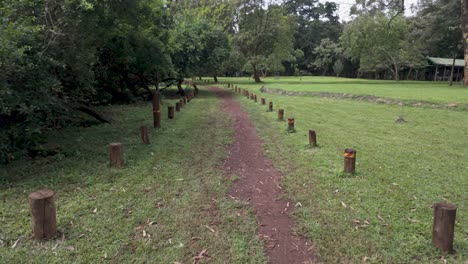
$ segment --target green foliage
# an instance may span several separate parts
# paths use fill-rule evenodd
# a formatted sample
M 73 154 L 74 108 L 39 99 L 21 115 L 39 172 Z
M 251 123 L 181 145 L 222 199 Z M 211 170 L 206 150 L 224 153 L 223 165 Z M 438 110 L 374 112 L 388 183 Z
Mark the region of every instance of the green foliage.
M 261 64 L 267 61 L 272 62 L 272 67 L 276 70 L 281 69 L 278 65 L 278 63 L 288 58 L 293 49 L 293 37 L 294 29 L 292 21 L 288 16 L 284 15 L 284 11 L 282 7 L 278 5 L 269 5 L 266 8 L 263 1 L 253 0 L 241 1 L 238 10 L 239 14 L 238 19 L 238 32 L 235 34 L 233 42 L 234 46 L 247 60 L 247 62 L 251 68 L 256 82 L 260 82 L 260 76 Z
M 322 39 L 320 45 L 313 50 L 316 56 L 316 60 L 314 62 L 312 66 L 322 70 L 323 75 L 331 69 L 337 59 L 342 56 L 342 48 L 336 43 L 327 38 Z M 343 65 L 340 66 L 343 67 Z
M 338 76 L 339 76 L 343 70 L 344 66 L 341 60 L 336 60 L 334 64 L 333 65 L 333 70 L 337 77 Z
M 340 39 L 342 47 L 345 47 L 345 54 L 354 60 L 359 61 L 360 71 L 372 71 L 386 69 L 392 72 L 395 76 L 395 80 L 399 80 L 399 73 L 400 67 L 405 66 L 414 67 L 424 65 L 424 58 L 421 53 L 420 44 L 411 35 L 412 26 L 403 16 L 398 16 L 392 19 L 383 13 L 379 13 L 374 16 L 366 15 L 361 15 L 346 26 Z

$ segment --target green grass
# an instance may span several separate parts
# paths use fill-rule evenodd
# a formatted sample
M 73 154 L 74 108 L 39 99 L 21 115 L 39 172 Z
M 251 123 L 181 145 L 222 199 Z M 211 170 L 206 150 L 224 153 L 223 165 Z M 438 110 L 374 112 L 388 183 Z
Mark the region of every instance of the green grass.
M 266 112 L 267 106 L 262 106 L 240 96 L 239 100 L 251 115 L 264 142 L 264 152 L 285 175 L 283 182 L 288 197 L 295 204 L 299 201 L 303 206 L 295 209 L 299 232 L 316 243 L 321 260 L 325 263 L 361 263 L 365 257 L 368 263 L 440 263 L 442 258 L 448 259 L 450 263 L 462 263 L 468 259 L 468 198 L 466 194 L 468 189 L 468 119 L 465 112 L 437 109 L 427 109 L 376 104 L 349 100 L 336 100 L 325 98 L 286 96 L 256 93 L 258 97 L 267 97 L 267 103 L 273 100 L 275 112 Z M 443 254 L 431 245 L 432 219 L 431 204 L 445 200 L 458 206 L 455 234 L 455 248 L 457 253 L 451 256 Z M 357 149 L 357 176 L 343 175 L 343 150 L 348 147 Z M 286 133 L 287 122 L 276 121 L 278 108 L 285 108 L 285 117 L 295 117 L 296 133 Z M 311 149 L 308 145 L 308 129 L 316 129 L 319 147 Z M 273 85 L 273 79 L 266 79 L 268 85 L 291 89 L 284 80 Z M 394 119 L 402 113 L 408 122 L 396 125 Z M 247 87 L 242 81 L 240 87 Z
M 414 81 L 391 81 L 373 80 L 325 77 L 268 77 L 262 79 L 263 83 L 259 84 L 255 84 L 252 79 L 246 78 L 219 78 L 223 81 L 240 84 L 242 87 L 259 89 L 262 85 L 271 88 L 278 88 L 290 91 L 326 92 L 341 93 L 345 93 L 365 95 L 372 95 L 382 97 L 412 101 L 421 101 L 439 103 L 459 103 L 468 104 L 468 88 L 464 87 L 458 83 L 451 86 L 444 82 Z
M 88 128 L 71 128 L 50 135 L 50 139 L 64 148 L 67 157 L 59 156 L 53 160 L 23 160 L 0 169 L 1 186 L 0 191 L 0 263 L 166 263 L 191 263 L 193 257 L 206 248 L 210 259 L 204 258 L 198 263 L 266 263 L 262 242 L 255 237 L 255 218 L 247 206 L 226 198 L 226 192 L 231 183 L 222 173 L 221 161 L 225 156 L 224 145 L 231 141 L 233 132 L 230 128 L 230 121 L 220 109 L 219 100 L 203 89 L 200 97 L 192 101 L 177 114 L 175 120 L 166 120 L 168 99 L 162 107 L 163 127 L 158 130 L 150 129 L 151 145 L 143 145 L 139 138 L 138 129 L 141 124 L 152 125 L 151 104 L 110 107 L 114 121 L 111 125 L 101 125 Z M 30 192 L 45 188 L 51 188 L 57 192 L 56 202 L 59 234 L 57 239 L 42 243 L 31 240 L 30 214 L 27 197 Z M 108 143 L 118 141 L 124 143 L 125 168 L 118 170 L 108 168 Z M 207 226 L 215 230 L 211 232 Z

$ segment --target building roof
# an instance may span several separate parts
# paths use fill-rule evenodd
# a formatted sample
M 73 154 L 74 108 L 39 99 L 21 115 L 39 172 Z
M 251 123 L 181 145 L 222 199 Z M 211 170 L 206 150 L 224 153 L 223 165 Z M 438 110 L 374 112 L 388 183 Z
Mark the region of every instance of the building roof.
M 427 57 L 427 58 L 431 63 L 435 65 L 448 66 L 452 66 L 453 60 L 454 59 L 448 58 L 443 58 L 431 57 Z M 464 60 L 462 59 L 456 59 L 455 62 L 455 67 L 464 67 Z

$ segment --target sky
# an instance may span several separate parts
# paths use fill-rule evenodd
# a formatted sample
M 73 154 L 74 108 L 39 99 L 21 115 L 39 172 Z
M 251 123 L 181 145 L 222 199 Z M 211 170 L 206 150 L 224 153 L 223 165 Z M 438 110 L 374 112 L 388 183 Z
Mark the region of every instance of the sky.
M 348 21 L 352 18 L 349 15 L 349 11 L 351 7 L 355 2 L 355 0 L 328 0 L 328 2 L 334 2 L 338 4 L 339 8 L 338 12 L 340 19 L 340 21 Z M 416 4 L 418 0 L 405 0 L 405 14 L 408 16 L 412 14 L 410 8 L 412 4 Z M 327 2 L 327 0 L 320 0 L 320 2 L 324 2 L 323 3 Z

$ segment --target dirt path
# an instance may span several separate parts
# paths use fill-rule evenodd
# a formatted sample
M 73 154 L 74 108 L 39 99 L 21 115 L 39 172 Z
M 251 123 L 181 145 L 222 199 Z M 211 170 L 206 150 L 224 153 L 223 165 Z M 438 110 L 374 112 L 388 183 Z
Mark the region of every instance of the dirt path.
M 312 263 L 315 259 L 312 250 L 312 245 L 305 240 L 292 234 L 294 223 L 289 214 L 295 205 L 291 202 L 281 199 L 282 191 L 280 185 L 281 173 L 273 167 L 271 160 L 263 156 L 261 149 L 261 141 L 256 132 L 255 126 L 239 103 L 235 102 L 232 93 L 216 87 L 209 87 L 213 92 L 223 100 L 223 109 L 230 115 L 234 122 L 235 136 L 234 143 L 227 149 L 229 156 L 224 165 L 226 175 L 234 175 L 240 178 L 233 185 L 229 194 L 239 200 L 248 202 L 255 208 L 258 228 L 257 235 L 265 241 L 267 254 L 271 263 L 285 264 L 302 263 Z

